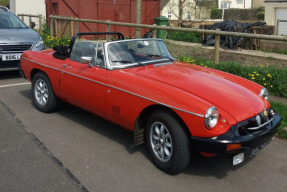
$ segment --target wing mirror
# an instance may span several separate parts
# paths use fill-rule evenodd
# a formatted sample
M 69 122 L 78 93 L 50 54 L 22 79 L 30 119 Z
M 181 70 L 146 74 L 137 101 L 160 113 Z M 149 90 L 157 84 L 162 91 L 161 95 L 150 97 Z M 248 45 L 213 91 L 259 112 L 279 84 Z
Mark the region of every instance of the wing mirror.
M 93 67 L 92 63 L 91 65 L 92 61 L 92 57 L 86 56 L 82 56 L 80 60 L 80 63 L 83 64 L 89 64 L 90 67 Z

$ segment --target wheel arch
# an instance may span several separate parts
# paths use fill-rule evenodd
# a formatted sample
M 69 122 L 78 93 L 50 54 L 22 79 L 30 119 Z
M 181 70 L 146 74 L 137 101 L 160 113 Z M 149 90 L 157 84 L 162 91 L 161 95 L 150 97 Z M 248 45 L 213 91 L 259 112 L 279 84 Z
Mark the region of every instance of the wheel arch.
M 167 112 L 171 115 L 175 117 L 183 127 L 185 133 L 186 133 L 189 139 L 191 135 L 191 134 L 187 126 L 180 116 L 172 109 L 162 105 L 157 104 L 146 107 L 144 110 L 143 109 L 137 118 L 134 129 L 134 145 L 139 145 L 145 142 L 144 140 L 144 136 L 146 127 L 146 124 L 147 120 L 152 113 L 153 112 L 159 110 L 161 110 Z
M 32 81 L 34 77 L 38 72 L 42 72 L 43 73 L 49 78 L 47 74 L 47 73 L 44 72 L 44 71 L 37 68 L 35 68 L 31 71 L 30 75 L 31 81 Z

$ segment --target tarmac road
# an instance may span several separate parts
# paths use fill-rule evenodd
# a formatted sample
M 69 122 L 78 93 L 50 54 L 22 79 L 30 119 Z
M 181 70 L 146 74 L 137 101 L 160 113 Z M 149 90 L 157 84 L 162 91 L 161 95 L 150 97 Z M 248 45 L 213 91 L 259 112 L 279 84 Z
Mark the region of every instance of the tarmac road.
M 253 158 L 242 165 L 233 167 L 227 158 L 223 157 L 208 158 L 194 157 L 189 167 L 183 173 L 173 176 L 163 173 L 154 166 L 144 145 L 131 149 L 133 134 L 88 112 L 67 104 L 63 105 L 59 111 L 49 114 L 45 114 L 38 111 L 33 107 L 30 90 L 31 86 L 26 80 L 22 79 L 15 73 L 0 72 L 0 179 L 0 191 L 86 191 L 115 191 L 124 192 L 135 191 L 139 192 L 144 191 L 210 191 L 214 192 L 231 191 L 269 191 L 287 192 L 287 153 L 286 146 L 287 142 L 276 138 L 266 147 Z M 38 159 L 40 163 L 33 169 L 35 165 L 28 159 Z M 14 149 L 14 153 L 9 153 L 10 148 Z M 25 167 L 31 167 L 30 171 L 25 170 Z M 48 180 L 45 178 L 53 178 Z

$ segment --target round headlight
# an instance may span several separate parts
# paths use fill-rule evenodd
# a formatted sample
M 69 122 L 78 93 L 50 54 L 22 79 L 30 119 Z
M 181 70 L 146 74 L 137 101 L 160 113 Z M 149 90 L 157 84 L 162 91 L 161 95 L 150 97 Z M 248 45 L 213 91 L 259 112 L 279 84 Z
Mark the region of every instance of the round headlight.
M 268 94 L 269 94 L 267 89 L 266 88 L 262 88 L 259 94 L 259 95 L 263 97 L 267 100 L 268 100 Z
M 205 119 L 204 120 L 205 125 L 208 129 L 212 129 L 213 128 L 217 125 L 219 117 L 219 114 L 217 108 L 213 107 L 210 107 L 207 111 L 205 115 Z

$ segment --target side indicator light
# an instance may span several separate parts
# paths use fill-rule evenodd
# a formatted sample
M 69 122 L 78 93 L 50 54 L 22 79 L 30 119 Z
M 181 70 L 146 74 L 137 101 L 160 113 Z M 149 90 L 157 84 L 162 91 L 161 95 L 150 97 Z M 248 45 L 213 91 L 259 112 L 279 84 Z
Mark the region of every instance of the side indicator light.
M 230 151 L 235 151 L 240 150 L 242 146 L 241 145 L 240 143 L 236 144 L 227 144 L 226 150 L 227 152 Z

